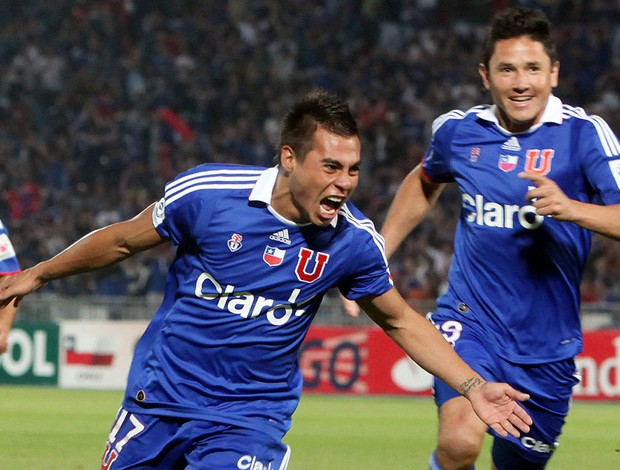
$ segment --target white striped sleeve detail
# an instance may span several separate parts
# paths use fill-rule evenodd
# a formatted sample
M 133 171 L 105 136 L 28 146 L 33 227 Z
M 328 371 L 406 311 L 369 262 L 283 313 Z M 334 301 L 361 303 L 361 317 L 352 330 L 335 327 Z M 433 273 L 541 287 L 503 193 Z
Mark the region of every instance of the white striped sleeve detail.
M 222 170 L 220 171 L 206 171 L 188 175 L 172 182 L 166 186 L 165 194 L 166 206 L 195 191 L 218 189 L 252 189 L 255 185 L 258 178 L 261 172 L 237 171 Z
M 433 135 L 446 121 L 453 119 L 461 119 L 465 118 L 469 114 L 474 113 L 478 113 L 487 107 L 483 105 L 479 105 L 471 108 L 466 111 L 456 109 L 442 115 L 435 119 L 432 124 L 432 131 Z
M 353 216 L 349 210 L 346 205 L 342 209 L 341 213 L 352 225 L 365 231 L 369 234 L 378 248 L 381 254 L 386 265 L 388 265 L 388 261 L 385 252 L 385 243 L 383 238 L 376 230 L 373 223 L 368 219 L 358 219 Z
M 606 156 L 611 157 L 620 155 L 620 144 L 617 138 L 607 123 L 603 119 L 598 116 L 591 116 L 590 119 L 595 125 L 601 143 L 606 152 Z
M 193 192 L 202 190 L 225 189 L 251 189 L 255 187 L 255 182 L 247 184 L 234 184 L 230 183 L 220 184 L 198 184 L 187 188 L 182 191 L 178 192 L 171 197 L 167 196 L 166 199 L 166 206 L 189 194 Z
M 446 121 L 453 119 L 462 119 L 465 115 L 465 113 L 459 110 L 454 110 L 440 116 L 432 122 L 432 131 L 433 135 Z
M 186 184 L 192 180 L 205 178 L 224 179 L 233 179 L 236 177 L 243 180 L 256 179 L 264 170 L 208 170 L 189 174 L 173 181 L 168 184 L 167 188 L 170 189 L 180 185 Z
M 610 170 L 611 173 L 615 181 L 618 188 L 619 190 L 620 188 L 620 160 L 616 159 L 614 160 L 609 160 L 608 163 Z
M 563 116 L 568 118 L 573 117 L 589 121 L 594 126 L 601 145 L 607 157 L 615 157 L 620 155 L 620 142 L 606 121 L 597 115 L 588 115 L 583 108 L 577 107 L 573 107 L 565 105 Z

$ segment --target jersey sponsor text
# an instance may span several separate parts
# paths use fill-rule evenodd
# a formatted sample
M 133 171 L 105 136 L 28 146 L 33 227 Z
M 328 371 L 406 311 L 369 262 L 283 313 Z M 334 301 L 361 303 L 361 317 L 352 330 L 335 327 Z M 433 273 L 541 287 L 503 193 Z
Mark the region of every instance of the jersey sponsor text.
M 273 470 L 272 462 L 265 464 L 259 461 L 256 456 L 244 455 L 238 460 L 237 465 L 238 470 Z
M 502 204 L 495 202 L 486 201 L 483 196 L 479 194 L 472 196 L 466 193 L 462 193 L 462 202 L 463 208 L 471 212 L 465 217 L 468 222 L 483 226 L 503 228 L 511 229 L 515 228 L 515 223 L 528 230 L 536 229 L 541 226 L 544 220 L 543 216 L 537 214 L 534 206 L 530 205 L 521 206 L 514 204 Z
M 541 441 L 536 440 L 531 437 L 525 436 L 520 440 L 524 447 L 534 450 L 536 452 L 542 453 L 544 454 L 551 453 L 555 450 L 555 446 L 546 443 Z
M 210 274 L 205 272 L 200 275 L 196 281 L 195 296 L 207 300 L 217 300 L 217 307 L 221 309 L 245 318 L 254 318 L 264 313 L 269 322 L 276 327 L 287 323 L 292 316 L 299 317 L 305 313 L 305 309 L 295 307 L 307 303 L 310 298 L 299 304 L 295 304 L 301 290 L 297 288 L 293 289 L 288 299 L 289 304 L 274 304 L 275 300 L 266 298 L 260 295 L 256 296 L 250 292 L 236 290 L 236 286 L 228 284 L 224 287 Z

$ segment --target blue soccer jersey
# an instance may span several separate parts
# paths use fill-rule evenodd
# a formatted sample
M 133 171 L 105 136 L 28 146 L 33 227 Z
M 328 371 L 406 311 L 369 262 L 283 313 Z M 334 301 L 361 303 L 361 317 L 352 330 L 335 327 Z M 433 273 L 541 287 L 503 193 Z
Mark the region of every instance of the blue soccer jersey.
M 591 244 L 591 233 L 575 224 L 557 221 L 550 217 L 539 216 L 525 198 L 531 181 L 518 178 L 518 173 L 525 170 L 547 176 L 556 182 L 569 198 L 584 202 L 606 204 L 620 204 L 620 145 L 616 136 L 601 118 L 588 115 L 580 108 L 564 105 L 552 95 L 540 123 L 525 133 L 511 134 L 499 126 L 494 107 L 480 106 L 465 112 L 453 111 L 434 120 L 432 141 L 424 159 L 423 168 L 427 177 L 436 182 L 456 182 L 460 190 L 462 206 L 458 222 L 448 290 L 438 301 L 438 306 L 463 311 L 462 316 L 478 323 L 492 347 L 506 360 L 523 364 L 548 362 L 572 357 L 582 350 L 582 336 L 579 315 L 581 278 Z
M 137 347 L 129 376 L 125 407 L 131 411 L 209 420 L 257 429 L 264 425 L 287 431 L 302 389 L 302 379 L 298 364 L 298 350 L 327 290 L 336 286 L 350 299 L 383 293 L 392 288 L 382 240 L 372 224 L 349 202 L 330 226 L 321 228 L 311 225 L 300 226 L 281 217 L 269 205 L 278 170 L 242 166 L 205 164 L 183 173 L 166 186 L 164 198 L 156 205 L 152 218 L 157 231 L 177 245 L 177 254 L 168 274 L 164 300 Z
M 8 231 L 0 220 L 0 276 L 10 275 L 20 271 L 20 266 L 18 262 L 14 248 L 9 238 Z

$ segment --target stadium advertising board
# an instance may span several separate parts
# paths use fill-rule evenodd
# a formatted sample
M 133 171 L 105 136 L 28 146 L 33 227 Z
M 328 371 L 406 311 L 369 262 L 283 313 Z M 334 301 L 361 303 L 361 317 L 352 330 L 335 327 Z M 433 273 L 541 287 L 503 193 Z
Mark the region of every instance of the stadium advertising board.
M 58 325 L 51 323 L 34 323 L 22 324 L 16 323 L 9 334 L 9 347 L 7 352 L 0 356 L 0 383 L 11 384 L 57 385 L 59 368 L 58 359 Z
M 362 394 L 404 394 L 431 395 L 432 377 L 412 361 L 378 328 L 348 328 L 315 326 L 309 331 L 300 353 L 300 365 L 304 378 L 304 392 L 327 393 L 339 392 Z
M 395 395 L 432 395 L 432 377 L 413 362 L 378 328 L 325 327 L 315 326 L 310 331 L 300 353 L 300 364 L 304 378 L 304 393 L 388 394 Z M 620 330 L 587 331 L 584 336 L 584 351 L 575 362 L 584 380 L 575 388 L 574 399 L 601 400 L 620 400 Z
M 147 325 L 147 321 L 64 321 L 59 324 L 49 323 L 16 323 L 9 336 L 9 349 L 6 354 L 0 355 L 0 384 L 21 384 L 56 385 L 65 388 L 100 389 L 124 389 L 135 345 Z M 304 393 L 328 393 L 431 396 L 432 377 L 412 361 L 377 327 L 335 327 L 315 326 L 310 329 L 300 351 L 300 365 L 304 380 Z M 620 401 L 620 329 L 584 332 L 584 352 L 575 360 L 583 381 L 575 387 L 574 399 Z
M 59 376 L 59 386 L 63 388 L 112 389 L 124 389 L 135 345 L 147 326 L 147 322 L 143 321 L 62 321 L 60 329 L 60 354 L 59 361 L 61 366 Z
M 620 400 L 620 330 L 600 330 L 584 333 L 584 352 L 577 357 L 576 364 L 582 378 L 581 383 L 575 386 L 574 398 L 588 400 Z

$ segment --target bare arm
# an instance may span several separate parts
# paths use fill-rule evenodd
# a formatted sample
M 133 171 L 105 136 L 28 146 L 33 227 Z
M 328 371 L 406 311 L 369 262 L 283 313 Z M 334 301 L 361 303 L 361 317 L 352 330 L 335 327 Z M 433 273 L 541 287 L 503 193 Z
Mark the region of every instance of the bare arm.
M 397 344 L 418 364 L 430 373 L 436 376 L 467 398 L 480 418 L 497 432 L 505 436 L 510 433 L 518 438 L 519 430 L 527 432 L 532 421 L 525 411 L 518 405 L 517 401 L 529 398 L 526 394 L 517 391 L 508 385 L 486 381 L 460 358 L 435 327 L 421 315 L 409 307 L 395 288 L 379 296 L 359 299 L 359 304 L 366 312 L 388 335 Z
M 360 299 L 360 306 L 413 360 L 430 373 L 445 381 L 448 385 L 458 391 L 462 384 L 474 379 L 478 379 L 483 382 L 480 376 L 462 361 L 456 354 L 451 346 L 434 326 L 420 314 L 412 310 L 394 288 L 379 297 Z
M 0 306 L 4 307 L 14 298 L 17 305 L 23 296 L 41 287 L 51 280 L 57 279 L 80 273 L 92 271 L 106 267 L 119 262 L 137 253 L 148 249 L 160 244 L 165 241 L 154 228 L 151 217 L 153 204 L 135 217 L 129 220 L 113 224 L 94 231 L 79 240 L 55 256 L 15 275 L 7 277 L 0 282 Z
M 529 180 L 537 186 L 526 193 L 525 198 L 536 208 L 539 215 L 550 216 L 559 221 L 572 222 L 582 227 L 613 239 L 620 240 L 620 204 L 605 206 L 577 201 L 569 198 L 553 180 L 547 177 L 525 172 L 521 172 L 519 176 Z
M 434 205 L 446 184 L 439 184 L 428 181 L 423 173 L 421 164 L 419 164 L 407 175 L 401 184 L 391 204 L 381 230 L 386 242 L 386 254 L 389 259 L 398 247 L 411 231 L 419 224 Z
M 572 203 L 574 209 L 574 213 L 572 220 L 568 219 L 561 219 L 554 215 L 554 218 L 561 220 L 569 220 L 580 226 L 615 240 L 620 240 L 620 204 L 604 206 L 579 202 L 573 200 Z

